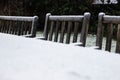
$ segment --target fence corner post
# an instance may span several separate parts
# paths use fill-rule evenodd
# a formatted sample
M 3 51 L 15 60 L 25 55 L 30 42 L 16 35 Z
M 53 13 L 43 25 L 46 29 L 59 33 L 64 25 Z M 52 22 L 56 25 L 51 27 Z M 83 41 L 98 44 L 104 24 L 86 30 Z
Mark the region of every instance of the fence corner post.
M 96 42 L 96 46 L 100 47 L 97 49 L 102 49 L 102 42 L 104 30 L 103 32 L 104 29 L 103 24 L 103 18 L 105 14 L 106 13 L 101 12 L 100 14 L 99 12 L 98 19 L 98 24 L 97 31 Z
M 80 42 L 84 43 L 83 44 L 84 47 L 86 43 L 86 40 L 88 32 L 89 25 L 90 19 L 91 14 L 89 12 L 85 12 L 87 13 L 84 13 L 84 17 L 82 27 L 81 35 Z
M 51 14 L 52 13 L 47 13 L 46 15 L 45 22 L 43 35 L 45 38 L 46 41 L 48 37 L 48 23 L 49 17 Z
M 38 23 L 38 16 L 34 16 L 34 18 L 32 24 L 32 28 L 31 35 L 32 33 L 31 37 L 35 37 L 36 35 L 36 30 Z

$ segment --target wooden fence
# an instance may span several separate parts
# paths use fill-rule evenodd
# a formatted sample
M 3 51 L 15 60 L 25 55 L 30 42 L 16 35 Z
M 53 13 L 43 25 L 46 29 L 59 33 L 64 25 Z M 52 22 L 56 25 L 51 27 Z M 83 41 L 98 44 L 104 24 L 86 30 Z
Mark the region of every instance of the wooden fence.
M 81 33 L 81 36 L 79 42 L 81 42 L 83 47 L 84 45 L 85 47 L 86 41 L 86 39 L 88 31 L 90 17 L 90 13 L 86 13 L 83 15 L 51 15 L 49 12 L 46 16 L 45 24 L 44 29 L 44 34 L 45 40 L 47 40 L 57 42 L 69 44 L 70 43 L 71 33 L 73 34 L 73 41 L 71 42 L 77 42 L 78 34 L 79 33 Z M 58 38 L 58 36 L 60 33 L 60 38 Z M 66 35 L 66 40 L 65 37 L 65 33 Z
M 31 17 L 16 16 L 0 16 L 0 32 L 5 33 L 7 33 L 17 35 L 29 35 L 31 37 L 35 37 L 36 35 L 36 29 L 38 18 L 37 16 Z
M 105 48 L 106 51 L 111 51 L 111 47 L 113 35 L 113 32 L 116 25 L 117 27 L 117 33 L 116 31 L 117 35 L 117 39 L 116 48 L 116 53 L 120 53 L 120 16 L 105 15 L 105 13 L 99 13 L 98 19 L 99 17 L 98 22 L 98 28 L 97 33 L 96 46 L 99 46 L 99 49 L 102 49 L 102 45 L 104 32 L 108 33 L 107 34 L 107 36 Z M 104 31 L 105 29 L 105 27 L 107 27 L 106 31 Z

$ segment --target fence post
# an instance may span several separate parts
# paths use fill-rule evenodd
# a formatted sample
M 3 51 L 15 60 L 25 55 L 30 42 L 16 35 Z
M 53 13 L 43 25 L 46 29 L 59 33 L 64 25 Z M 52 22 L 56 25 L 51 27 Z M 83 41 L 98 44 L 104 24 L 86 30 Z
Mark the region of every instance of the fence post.
M 48 25 L 49 17 L 51 14 L 52 13 L 47 13 L 46 15 L 45 24 L 44 29 L 45 27 L 43 34 L 43 35 L 45 38 L 46 41 L 48 37 Z
M 103 32 L 104 28 L 102 22 L 103 22 L 103 18 L 105 14 L 106 13 L 99 13 L 98 20 L 98 26 L 97 31 L 96 42 L 96 46 L 100 47 L 97 49 L 102 49 L 102 42 L 103 36 L 104 30 Z
M 86 38 L 88 33 L 88 29 L 89 25 L 90 17 L 91 14 L 89 12 L 85 12 L 87 13 L 84 13 L 84 17 L 82 27 L 81 35 L 80 42 L 84 43 L 83 44 L 82 46 L 85 46 L 86 42 Z
M 32 24 L 31 35 L 32 33 L 31 37 L 35 37 L 36 35 L 36 30 L 38 22 L 38 16 L 34 16 L 34 18 Z

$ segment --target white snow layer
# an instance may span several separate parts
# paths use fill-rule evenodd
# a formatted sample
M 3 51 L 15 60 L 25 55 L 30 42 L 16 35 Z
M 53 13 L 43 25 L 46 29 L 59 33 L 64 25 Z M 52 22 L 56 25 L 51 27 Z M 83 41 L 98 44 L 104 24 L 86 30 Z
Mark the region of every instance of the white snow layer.
M 104 51 L 96 50 L 89 48 L 80 47 L 76 46 L 68 45 L 46 41 L 39 40 L 31 38 L 26 38 L 17 36 L 2 34 L 0 32 L 0 80 L 120 80 L 120 55 L 113 53 L 106 52 Z

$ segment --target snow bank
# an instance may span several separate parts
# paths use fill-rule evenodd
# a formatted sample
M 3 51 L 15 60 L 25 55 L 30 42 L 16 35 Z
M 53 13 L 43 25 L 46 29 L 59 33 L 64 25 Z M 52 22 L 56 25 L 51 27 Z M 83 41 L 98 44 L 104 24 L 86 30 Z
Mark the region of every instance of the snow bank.
M 68 45 L 57 43 L 47 41 L 37 40 L 38 39 L 20 37 L 6 34 L 0 34 L 0 80 L 120 80 L 120 55 L 103 51 L 95 50 L 90 48 L 86 48 L 75 46 Z

